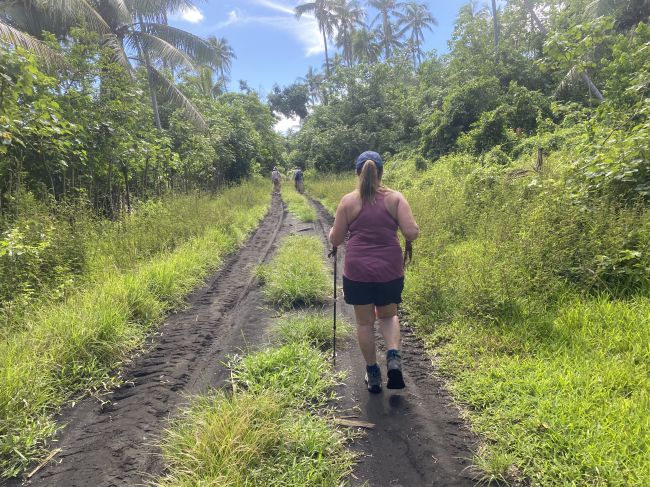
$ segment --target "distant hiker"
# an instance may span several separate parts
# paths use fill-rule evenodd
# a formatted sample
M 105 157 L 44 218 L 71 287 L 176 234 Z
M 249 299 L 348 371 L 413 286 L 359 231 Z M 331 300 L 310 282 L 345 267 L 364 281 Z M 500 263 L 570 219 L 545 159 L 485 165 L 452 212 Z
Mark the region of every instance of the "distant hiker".
M 397 309 L 402 300 L 401 296 L 404 284 L 404 266 L 411 253 L 411 242 L 419 236 L 419 229 L 408 203 L 402 194 L 381 185 L 383 162 L 379 154 L 368 150 L 356 159 L 356 170 L 358 177 L 358 185 L 355 191 L 344 196 L 337 208 L 334 224 L 328 236 L 331 243 L 335 248 L 343 243 L 349 230 L 350 235 L 346 247 L 343 277 L 343 289 L 345 302 L 354 306 L 359 346 L 366 362 L 366 383 L 370 392 L 377 393 L 381 391 L 382 385 L 381 371 L 377 363 L 374 333 L 374 325 L 376 318 L 387 347 L 387 389 L 400 389 L 405 387 L 401 370 L 400 341 L 400 331 Z M 403 259 L 397 232 L 398 227 L 406 239 L 406 251 Z
M 281 175 L 277 168 L 278 167 L 274 167 L 272 172 L 271 177 L 274 187 L 274 192 L 276 193 L 280 193 L 281 185 Z
M 298 192 L 302 194 L 304 190 L 304 177 L 302 169 L 299 167 L 297 167 L 294 172 L 293 178 L 294 180 L 295 188 Z

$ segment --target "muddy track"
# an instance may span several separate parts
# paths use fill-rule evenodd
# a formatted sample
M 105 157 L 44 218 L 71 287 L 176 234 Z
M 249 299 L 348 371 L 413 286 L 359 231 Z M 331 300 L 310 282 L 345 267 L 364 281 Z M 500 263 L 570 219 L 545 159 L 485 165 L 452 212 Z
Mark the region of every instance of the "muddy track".
M 368 394 L 364 384 L 365 363 L 354 339 L 340 345 L 337 356 L 337 369 L 346 371 L 348 376 L 337 392 L 342 397 L 340 407 L 348 415 L 375 424 L 375 428 L 368 430 L 362 438 L 352 445 L 362 458 L 350 480 L 352 485 L 367 485 L 374 487 L 475 486 L 471 472 L 473 450 L 478 444 L 461 419 L 442 383 L 435 379 L 435 372 L 422 343 L 402 320 L 402 349 L 404 376 L 407 387 L 400 391 L 383 390 L 381 394 Z M 333 219 L 320 203 L 311 201 L 318 214 L 317 232 L 327 244 L 327 234 Z M 348 322 L 354 323 L 353 309 L 339 298 L 337 305 Z M 378 359 L 385 382 L 385 349 L 378 333 L 379 354 Z M 345 249 L 341 247 L 338 253 L 339 276 L 341 275 Z
M 222 363 L 228 355 L 249 349 L 264 341 L 265 329 L 273 312 L 264 305 L 259 286 L 252 273 L 254 267 L 270 258 L 277 243 L 284 234 L 295 231 L 295 222 L 288 218 L 279 197 L 274 195 L 270 209 L 260 225 L 239 251 L 227 258 L 220 270 L 189 296 L 186 308 L 171 315 L 150 339 L 146 350 L 133 360 L 121 374 L 127 382 L 104 398 L 104 403 L 90 398 L 62 412 L 60 422 L 67 425 L 49 446 L 53 449 L 60 448 L 61 452 L 24 485 L 56 487 L 97 487 L 142 485 L 162 471 L 162 465 L 157 442 L 168 421 L 187 400 L 187 396 L 223 385 L 228 378 L 228 372 Z M 21 485 L 21 480 L 8 481 L 7 486 Z

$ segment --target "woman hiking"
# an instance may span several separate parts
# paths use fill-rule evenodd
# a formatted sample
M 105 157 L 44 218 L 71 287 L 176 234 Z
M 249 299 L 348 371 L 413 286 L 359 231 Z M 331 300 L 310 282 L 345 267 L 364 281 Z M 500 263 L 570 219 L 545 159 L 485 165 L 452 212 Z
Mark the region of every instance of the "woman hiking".
M 381 185 L 383 162 L 379 154 L 371 151 L 365 151 L 356 159 L 356 170 L 358 177 L 358 185 L 355 191 L 342 197 L 337 209 L 334 223 L 329 235 L 329 240 L 334 247 L 341 245 L 349 232 L 346 248 L 343 277 L 344 302 L 354 306 L 358 343 L 366 363 L 366 383 L 370 392 L 377 393 L 382 389 L 381 371 L 377 363 L 373 323 L 377 320 L 387 348 L 387 389 L 400 389 L 405 387 L 401 369 L 400 342 L 400 330 L 397 310 L 404 284 L 404 268 L 406 257 L 410 257 L 411 242 L 419 236 L 419 229 L 408 203 L 402 194 Z M 397 233 L 398 227 L 407 241 L 404 261 Z

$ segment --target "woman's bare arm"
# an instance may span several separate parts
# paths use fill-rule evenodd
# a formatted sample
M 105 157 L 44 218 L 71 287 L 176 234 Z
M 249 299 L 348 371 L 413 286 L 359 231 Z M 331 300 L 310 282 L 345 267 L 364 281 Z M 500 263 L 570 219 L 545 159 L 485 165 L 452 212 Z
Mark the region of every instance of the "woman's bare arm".
M 343 243 L 348 232 L 347 206 L 349 199 L 347 194 L 341 200 L 337 208 L 334 223 L 329 233 L 329 239 L 332 246 L 337 247 Z
M 412 211 L 408 202 L 400 193 L 397 208 L 397 220 L 400 230 L 407 241 L 413 241 L 417 239 L 419 235 L 419 227 L 416 222 L 412 213 Z

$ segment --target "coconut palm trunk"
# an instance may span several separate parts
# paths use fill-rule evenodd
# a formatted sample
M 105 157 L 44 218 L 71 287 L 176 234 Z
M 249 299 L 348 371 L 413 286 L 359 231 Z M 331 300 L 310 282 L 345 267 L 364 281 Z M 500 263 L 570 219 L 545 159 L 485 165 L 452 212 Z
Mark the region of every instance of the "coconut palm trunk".
M 494 43 L 495 51 L 498 50 L 499 40 L 500 36 L 498 18 L 498 12 L 496 2 L 496 0 L 492 0 L 492 15 L 493 21 L 494 39 Z

